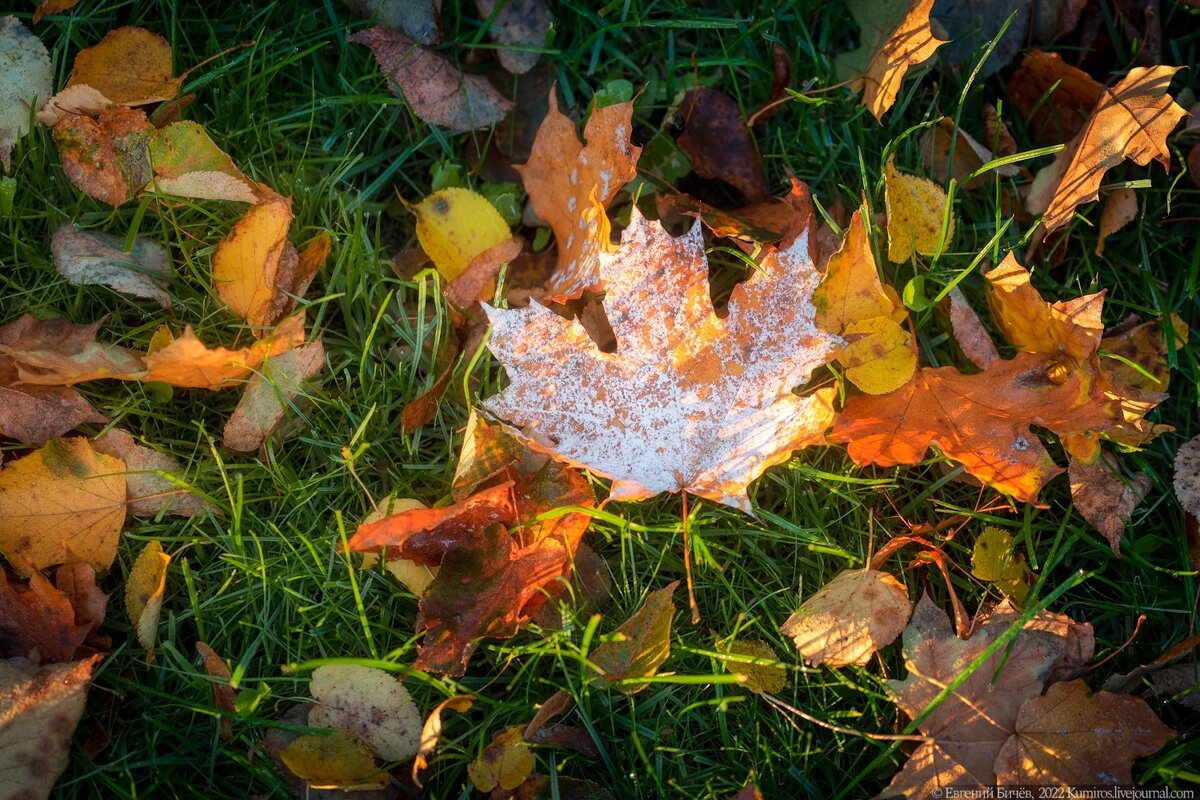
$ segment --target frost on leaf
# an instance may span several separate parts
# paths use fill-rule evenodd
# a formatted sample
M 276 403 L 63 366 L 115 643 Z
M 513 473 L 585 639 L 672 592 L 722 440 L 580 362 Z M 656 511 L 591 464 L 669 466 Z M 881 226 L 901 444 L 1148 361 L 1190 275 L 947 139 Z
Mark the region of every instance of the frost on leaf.
M 488 346 L 508 371 L 509 387 L 483 404 L 488 411 L 517 425 L 534 448 L 614 480 L 610 498 L 635 501 L 667 491 L 683 491 L 750 511 L 746 487 L 767 468 L 786 459 L 793 450 L 819 441 L 832 420 L 832 389 L 801 397 L 791 391 L 832 358 L 840 341 L 816 328 L 812 295 L 820 278 L 808 257 L 808 231 L 785 250 L 768 252 L 759 270 L 733 291 L 725 319 L 713 310 L 699 224 L 677 240 L 635 210 L 617 251 L 600 255 L 600 277 L 608 291 L 602 304 L 617 340 L 616 353 L 601 352 L 578 321 L 567 321 L 537 303 L 518 310 L 486 309 L 494 331 Z

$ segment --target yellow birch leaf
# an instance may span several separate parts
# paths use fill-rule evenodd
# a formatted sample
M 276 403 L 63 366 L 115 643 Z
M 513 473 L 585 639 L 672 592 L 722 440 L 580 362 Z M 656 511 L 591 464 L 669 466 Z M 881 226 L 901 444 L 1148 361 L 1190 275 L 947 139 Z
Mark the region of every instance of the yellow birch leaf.
M 986 526 L 977 538 L 972 553 L 972 574 L 980 579 L 994 583 L 1004 596 L 1021 605 L 1028 594 L 1032 577 L 1024 556 L 1013 549 L 1013 539 L 1007 531 L 994 526 Z
M 263 326 L 272 323 L 274 302 L 278 289 L 276 281 L 287 242 L 287 233 L 292 220 L 291 200 L 278 195 L 251 208 L 219 245 L 213 257 L 213 281 L 217 294 L 230 309 L 252 325 Z
M 396 558 L 386 561 L 385 569 L 398 581 L 419 598 L 438 573 L 438 567 L 419 565 L 409 559 Z M 364 525 L 379 521 L 388 516 L 415 509 L 426 509 L 426 505 L 420 501 L 412 498 L 389 498 L 381 507 L 365 516 L 360 525 Z M 361 568 L 370 570 L 380 561 L 379 553 L 367 552 L 363 557 Z
M 496 734 L 483 753 L 468 766 L 468 777 L 477 789 L 482 792 L 490 792 L 498 787 L 506 791 L 512 791 L 522 784 L 535 768 L 535 758 L 532 751 L 522 738 L 522 728 L 518 726 L 504 730 Z
M 838 360 L 845 370 L 846 378 L 865 393 L 878 395 L 886 394 L 903 386 L 912 378 L 917 366 L 917 359 L 912 347 L 912 338 L 906 329 L 888 317 L 876 317 L 851 324 L 843 332 L 849 343 L 839 352 Z
M 138 641 L 147 649 L 152 649 L 156 640 L 156 632 L 165 590 L 166 573 L 170 558 L 163 550 L 161 543 L 155 539 L 145 546 L 136 560 L 126 582 L 125 603 L 128 615 L 135 628 Z
M 108 569 L 115 558 L 117 542 L 126 515 L 126 496 L 125 463 L 119 459 L 99 454 L 85 438 L 53 439 L 42 448 L 11 463 L 0 471 L 0 551 L 20 574 L 28 575 L 31 570 L 67 562 L 69 553 L 100 571 Z
M 890 157 L 885 166 L 885 197 L 889 246 L 887 258 L 894 263 L 906 262 L 914 253 L 931 256 L 939 254 L 953 240 L 955 221 L 951 210 L 944 244 L 942 238 L 943 219 L 946 212 L 947 196 L 941 187 L 929 180 L 900 172 L 894 165 L 894 157 Z
M 846 379 L 869 394 L 885 394 L 901 387 L 911 379 L 917 364 L 916 356 L 911 347 L 911 337 L 900 324 L 906 317 L 904 307 L 880 280 L 861 212 L 856 210 L 839 250 L 829 259 L 825 275 L 813 295 L 818 328 L 843 336 L 847 342 L 838 352 L 838 361 L 846 370 Z
M 67 87 L 82 85 L 90 86 L 104 95 L 111 103 L 119 105 L 139 105 L 170 100 L 177 95 L 182 80 L 174 76 L 170 43 L 162 37 L 145 29 L 136 27 L 123 27 L 111 31 L 96 45 L 82 51 L 77 55 Z
M 511 238 L 511 232 L 497 210 L 481 195 L 468 189 L 456 187 L 438 190 L 410 209 L 417 215 L 416 231 L 420 244 L 445 280 L 452 281 L 460 275 L 477 255 Z
M 782 690 L 786 684 L 787 675 L 785 670 L 777 666 L 729 660 L 724 663 L 725 668 L 733 674 L 743 676 L 745 688 L 757 694 L 776 694 Z M 735 640 L 728 646 L 728 653 L 743 656 L 772 661 L 778 661 L 779 657 L 767 643 L 756 640 Z
M 387 773 L 382 773 L 369 749 L 358 739 L 345 731 L 335 730 L 330 735 L 306 735 L 298 737 L 280 752 L 280 758 L 293 773 L 315 789 L 374 788 L 384 785 Z

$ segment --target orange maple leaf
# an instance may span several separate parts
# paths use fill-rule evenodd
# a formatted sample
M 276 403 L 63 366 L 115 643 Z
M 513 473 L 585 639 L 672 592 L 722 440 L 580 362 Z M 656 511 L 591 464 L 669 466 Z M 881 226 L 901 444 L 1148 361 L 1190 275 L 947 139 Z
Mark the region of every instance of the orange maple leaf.
M 579 141 L 574 122 L 559 110 L 555 93 L 552 88 L 546 117 L 539 128 L 527 163 L 516 167 L 528 192 L 532 208 L 553 228 L 558 248 L 557 268 L 546 285 L 550 295 L 556 299 L 576 298 L 585 290 L 599 288 L 598 260 L 600 252 L 611 249 L 609 221 L 605 209 L 622 187 L 635 177 L 640 148 L 631 144 L 633 101 L 594 109 L 585 127 L 586 145 Z
M 816 328 L 812 295 L 820 278 L 809 257 L 808 230 L 784 251 L 769 250 L 759 270 L 733 291 L 724 319 L 714 312 L 699 224 L 676 240 L 656 222 L 649 222 L 635 209 L 618 250 L 599 255 L 599 275 L 608 291 L 602 304 L 617 340 L 616 353 L 601 352 L 578 322 L 565 320 L 539 304 L 516 310 L 486 309 L 493 327 L 490 349 L 507 369 L 510 387 L 484 403 L 486 410 L 517 425 L 534 448 L 614 480 L 610 499 L 638 500 L 667 491 L 684 491 L 750 512 L 746 488 L 763 470 L 788 458 L 792 450 L 823 441 L 822 434 L 832 421 L 832 388 L 801 397 L 791 391 L 832 358 L 840 340 Z

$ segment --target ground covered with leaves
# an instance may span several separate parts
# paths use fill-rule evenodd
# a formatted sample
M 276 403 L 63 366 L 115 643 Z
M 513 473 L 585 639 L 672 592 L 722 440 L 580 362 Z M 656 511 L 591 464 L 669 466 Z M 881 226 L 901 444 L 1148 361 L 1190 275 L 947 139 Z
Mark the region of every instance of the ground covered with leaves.
M 708 3 L 413 2 L 141 4 L 48 0 L 0 20 L 0 614 L 0 798 L 97 797 L 628 798 L 930 797 L 941 787 L 1134 785 L 1194 791 L 1199 781 L 1200 427 L 1194 330 L 1200 323 L 1200 111 L 1195 94 L 1199 11 L 1183 1 Z

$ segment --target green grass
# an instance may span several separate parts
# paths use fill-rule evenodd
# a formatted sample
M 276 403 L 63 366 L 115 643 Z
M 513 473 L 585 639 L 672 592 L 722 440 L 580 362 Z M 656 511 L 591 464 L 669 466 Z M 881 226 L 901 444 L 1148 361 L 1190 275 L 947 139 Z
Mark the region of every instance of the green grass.
M 1065 477 L 1047 488 L 1044 509 L 1024 506 L 977 514 L 980 490 L 948 479 L 944 463 L 894 470 L 855 469 L 838 447 L 809 450 L 771 471 L 751 489 L 758 520 L 705 502 L 694 507 L 691 524 L 701 625 L 677 616 L 670 657 L 659 680 L 636 696 L 579 687 L 589 620 L 571 614 L 558 632 L 533 628 L 511 641 L 484 641 L 462 681 L 444 681 L 412 671 L 416 599 L 383 574 L 361 571 L 337 549 L 340 539 L 371 507 L 355 476 L 378 498 L 392 492 L 433 503 L 447 496 L 469 400 L 457 379 L 434 422 L 409 437 L 400 430 L 400 410 L 434 379 L 429 350 L 449 332 L 434 285 L 394 278 L 388 259 L 413 241 L 413 221 L 392 198 L 426 195 L 435 163 L 450 159 L 469 169 L 488 136 L 448 136 L 421 123 L 388 90 L 367 51 L 344 40 L 366 24 L 327 2 L 89 3 L 37 26 L 63 85 L 76 52 L 119 25 L 143 25 L 169 38 L 180 70 L 243 43 L 190 76 L 184 90 L 198 95 L 189 111 L 247 174 L 294 198 L 296 241 L 330 230 L 337 242 L 307 301 L 309 326 L 324 337 L 330 371 L 312 394 L 298 434 L 252 457 L 221 450 L 220 430 L 239 397 L 236 391 L 177 390 L 168 399 L 136 383 L 94 382 L 80 388 L 115 423 L 187 464 L 187 479 L 221 508 L 222 516 L 130 520 L 106 588 L 115 593 L 106 627 L 115 647 L 98 674 L 58 798 L 285 797 L 286 788 L 256 743 L 288 707 L 307 696 L 307 672 L 288 667 L 331 659 L 383 661 L 404 677 L 423 712 L 453 692 L 473 693 L 478 704 L 466 715 L 451 715 L 426 781 L 428 798 L 468 797 L 466 766 L 500 727 L 527 723 L 536 706 L 564 687 L 580 701 L 571 721 L 592 731 L 604 754 L 597 762 L 560 750 L 538 749 L 538 771 L 595 779 L 619 797 L 725 798 L 754 778 L 768 797 L 864 797 L 881 789 L 904 759 L 903 748 L 786 718 L 749 692 L 724 682 L 720 648 L 735 636 L 767 640 L 791 672 L 782 700 L 843 728 L 889 734 L 903 727 L 880 680 L 904 674 L 898 647 L 863 669 L 806 669 L 777 628 L 805 597 L 844 568 L 861 565 L 886 537 L 961 515 L 972 520 L 947 552 L 967 566 L 974 532 L 987 522 L 1010 530 L 1044 579 L 1030 603 L 1072 583 L 1052 608 L 1095 625 L 1101 666 L 1091 682 L 1149 661 L 1196 628 L 1197 573 L 1189 571 L 1183 517 L 1170 492 L 1173 452 L 1199 430 L 1196 349 L 1175 354 L 1172 397 L 1153 417 L 1178 429 L 1128 459 L 1155 481 L 1153 493 L 1135 515 L 1119 561 L 1071 508 Z M 113 211 L 83 196 L 65 180 L 48 133 L 39 128 L 15 149 L 15 205 L 0 221 L 0 323 L 26 312 L 87 322 L 104 317 L 103 338 L 142 349 L 160 324 L 191 325 L 208 344 L 249 341 L 211 291 L 209 257 L 244 208 L 230 204 L 134 202 Z M 558 24 L 543 59 L 573 107 L 613 79 L 644 87 L 634 114 L 643 142 L 657 129 L 674 97 L 697 80 L 729 92 L 749 113 L 767 96 L 772 43 L 779 42 L 794 56 L 798 87 L 831 85 L 833 55 L 856 45 L 856 26 L 835 3 L 764 3 L 609 2 L 551 4 Z M 1003 92 L 998 78 L 975 84 L 960 109 L 961 76 L 947 70 L 909 79 L 882 127 L 842 90 L 789 104 L 756 135 L 773 185 L 782 192 L 788 170 L 808 182 L 826 208 L 838 197 L 851 208 L 864 192 L 873 209 L 882 209 L 882 164 L 890 151 L 904 170 L 920 172 L 916 125 L 956 112 L 975 134 L 982 104 Z M 1106 287 L 1106 322 L 1173 312 L 1199 326 L 1200 241 L 1194 234 L 1200 191 L 1178 171 L 1186 150 L 1176 149 L 1172 173 L 1124 167 L 1106 181 L 1151 177 L 1141 216 L 1093 257 L 1098 204 L 1084 208 L 1062 265 L 1037 270 L 1036 285 L 1055 300 Z M 597 632 L 609 631 L 639 607 L 646 594 L 683 575 L 679 497 L 608 506 L 587 537 L 613 574 L 612 597 Z M 70 287 L 50 264 L 49 234 L 65 219 L 116 233 L 136 232 L 169 244 L 177 270 L 171 311 L 157 312 L 105 289 Z M 135 554 L 151 538 L 173 555 L 155 660 L 135 644 L 118 597 Z M 957 247 L 924 273 L 935 290 L 969 267 L 1006 220 L 988 189 L 959 195 Z M 1183 735 L 1136 766 L 1140 783 L 1194 787 L 1200 780 L 1198 720 L 1165 701 L 1154 708 Z M 232 662 L 238 688 L 259 702 L 235 723 L 233 740 L 220 741 L 208 684 L 193 648 L 200 639 Z M 1168 43 L 1170 64 L 1197 63 L 1196 14 L 1164 2 L 1163 30 L 1190 32 Z M 446 42 L 489 48 L 476 15 L 449 3 L 443 16 Z M 948 341 L 930 311 L 915 315 L 927 363 L 952 363 Z M 986 255 L 1025 251 L 1033 223 L 1018 218 Z M 901 575 L 916 597 L 925 587 L 944 602 L 937 575 L 917 568 Z M 979 583 L 959 569 L 956 588 L 972 610 L 984 595 Z M 484 357 L 473 392 L 497 388 L 500 371 Z M 983 309 L 979 268 L 961 282 L 969 297 Z M 888 266 L 889 278 L 902 287 L 914 269 Z M 1117 36 L 1115 61 L 1125 63 L 1131 44 Z M 1148 620 L 1125 650 L 1139 613 Z M 898 572 L 910 555 L 888 562 Z

